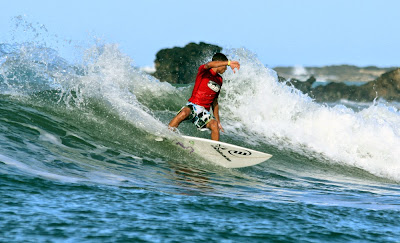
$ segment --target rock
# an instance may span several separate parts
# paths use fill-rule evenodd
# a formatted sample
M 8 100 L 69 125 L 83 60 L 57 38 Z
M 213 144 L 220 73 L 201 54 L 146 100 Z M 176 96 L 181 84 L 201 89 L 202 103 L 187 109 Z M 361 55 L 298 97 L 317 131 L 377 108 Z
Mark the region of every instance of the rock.
M 325 86 L 318 86 L 312 89 L 312 85 L 315 81 L 315 77 L 310 77 L 307 81 L 303 82 L 293 79 L 289 82 L 287 82 L 288 85 L 292 85 L 296 88 L 305 93 L 319 102 L 334 102 L 343 99 L 364 102 L 370 102 L 377 98 L 382 98 L 388 101 L 400 101 L 400 68 L 396 69 L 385 73 L 375 80 L 360 86 L 349 86 L 344 83 L 338 83 L 332 82 Z M 280 77 L 280 81 L 284 81 L 284 78 Z
M 315 88 L 311 90 L 312 97 L 316 99 L 317 101 L 322 102 L 333 102 L 341 99 L 345 99 L 354 100 L 351 98 L 354 98 L 353 93 L 355 92 L 356 86 L 349 86 L 343 83 L 336 83 L 332 82 L 325 86 L 318 86 Z
M 302 81 L 295 79 L 291 79 L 290 82 L 294 87 L 304 93 L 309 93 L 311 91 L 312 87 L 313 84 L 316 80 L 314 76 L 309 77 L 306 81 Z M 280 77 L 281 79 L 283 78 L 281 77 Z
M 400 68 L 397 69 L 384 74 L 373 82 L 373 84 L 369 84 L 369 89 L 372 88 L 377 92 L 378 97 L 381 97 L 388 101 L 400 101 Z
M 287 79 L 295 78 L 296 79 L 304 80 L 311 75 L 318 79 L 333 82 L 353 81 L 358 82 L 364 82 L 374 80 L 376 79 L 386 72 L 395 69 L 395 67 L 380 68 L 375 66 L 359 67 L 351 65 L 330 65 L 332 66 L 314 67 L 305 67 L 301 66 L 289 67 L 274 67 L 273 69 L 279 73 L 279 75 Z
M 152 75 L 161 81 L 166 81 L 171 83 L 182 84 L 190 83 L 194 82 L 199 66 L 204 63 L 211 61 L 212 56 L 217 52 L 221 52 L 222 48 L 218 46 L 200 42 L 199 44 L 193 43 L 188 43 L 184 48 L 179 47 L 175 47 L 171 49 L 163 49 L 159 51 L 156 55 L 155 66 L 156 72 Z

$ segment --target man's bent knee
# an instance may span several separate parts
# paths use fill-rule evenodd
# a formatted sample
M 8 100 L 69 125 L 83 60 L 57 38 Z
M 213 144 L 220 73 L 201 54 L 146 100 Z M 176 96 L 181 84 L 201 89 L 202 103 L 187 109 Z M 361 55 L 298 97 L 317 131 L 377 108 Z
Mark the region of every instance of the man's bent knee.
M 212 119 L 207 125 L 207 129 L 208 128 L 213 131 L 218 130 L 218 124 L 216 120 Z

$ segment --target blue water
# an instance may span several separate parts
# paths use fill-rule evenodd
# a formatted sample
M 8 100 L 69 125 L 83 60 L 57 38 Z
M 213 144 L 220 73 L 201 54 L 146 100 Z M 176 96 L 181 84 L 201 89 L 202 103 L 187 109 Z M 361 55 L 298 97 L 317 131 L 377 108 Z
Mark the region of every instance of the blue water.
M 265 67 L 244 50 L 224 50 L 232 56 L 240 58 L 242 65 L 240 72 L 224 74 L 225 81 L 220 99 L 222 123 L 226 131 L 220 138 L 224 141 L 275 155 L 269 161 L 251 167 L 238 169 L 227 169 L 191 156 L 167 143 L 159 143 L 153 139 L 159 136 L 173 136 L 166 128 L 169 121 L 185 102 L 194 86 L 174 87 L 139 71 L 131 65 L 132 60 L 121 52 L 116 45 L 106 44 L 88 49 L 89 58 L 78 65 L 69 63 L 52 49 L 37 45 L 12 43 L 0 45 L 0 242 L 204 242 L 398 242 L 400 238 L 400 166 L 398 146 L 400 142 L 400 116 L 397 104 L 379 103 L 362 104 L 362 108 L 354 109 L 344 103 L 326 105 L 317 103 L 292 88 L 278 82 L 275 72 Z M 190 123 L 184 123 L 179 128 L 182 134 L 209 138 L 209 133 L 196 131 Z

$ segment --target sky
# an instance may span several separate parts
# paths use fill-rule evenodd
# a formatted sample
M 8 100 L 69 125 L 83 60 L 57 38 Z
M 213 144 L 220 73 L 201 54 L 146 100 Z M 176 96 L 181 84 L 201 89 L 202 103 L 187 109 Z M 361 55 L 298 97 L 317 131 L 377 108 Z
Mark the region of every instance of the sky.
M 346 64 L 361 66 L 373 65 L 381 67 L 400 66 L 400 13 L 400 1 L 396 0 L 250 0 L 243 1 L 235 0 L 200 1 L 186 0 L 107 0 L 70 0 L 66 1 L 42 0 L 0 0 L 1 5 L 0 24 L 0 43 L 9 43 L 16 40 L 9 37 L 16 33 L 15 18 L 20 15 L 28 22 L 35 26 L 45 26 L 48 36 L 72 43 L 89 43 L 99 39 L 105 43 L 117 43 L 122 52 L 131 57 L 136 66 L 152 66 L 157 52 L 163 48 L 182 47 L 191 42 L 199 43 L 200 41 L 220 46 L 224 48 L 245 48 L 254 53 L 262 63 L 270 67 L 299 65 L 306 66 L 317 66 Z M 67 58 L 69 49 L 64 46 L 58 49 L 62 57 Z

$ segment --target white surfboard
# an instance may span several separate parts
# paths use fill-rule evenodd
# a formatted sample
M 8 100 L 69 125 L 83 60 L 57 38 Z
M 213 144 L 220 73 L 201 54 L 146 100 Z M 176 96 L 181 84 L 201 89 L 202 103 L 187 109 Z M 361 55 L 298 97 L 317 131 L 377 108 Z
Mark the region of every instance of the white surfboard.
M 209 161 L 217 164 L 224 167 L 229 168 L 237 168 L 246 167 L 258 164 L 267 160 L 271 158 L 272 155 L 254 150 L 230 144 L 218 141 L 194 137 L 186 136 L 180 136 L 180 137 L 172 141 L 174 145 L 185 150 L 191 154 L 191 152 Z

